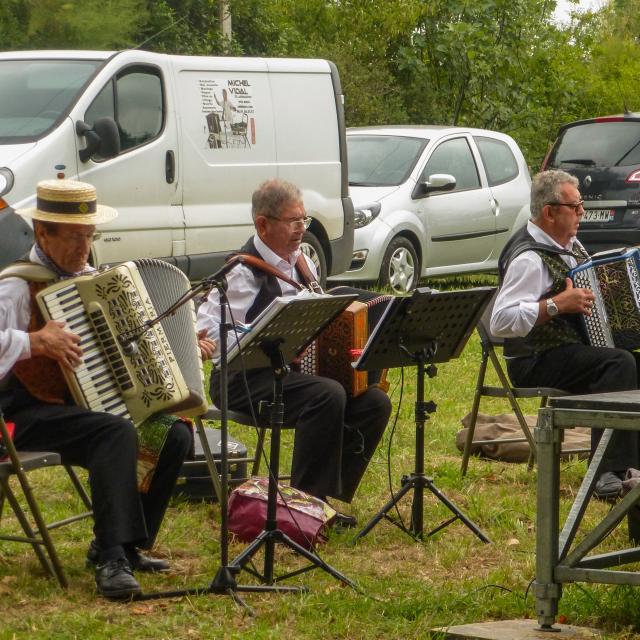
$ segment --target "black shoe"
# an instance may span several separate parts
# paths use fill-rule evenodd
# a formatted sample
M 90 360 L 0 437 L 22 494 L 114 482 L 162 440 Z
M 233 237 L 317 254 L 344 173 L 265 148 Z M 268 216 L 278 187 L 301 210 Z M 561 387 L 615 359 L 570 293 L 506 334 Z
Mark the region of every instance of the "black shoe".
M 145 555 L 136 550 L 132 552 L 126 552 L 126 556 L 131 568 L 135 571 L 153 573 L 167 571 L 171 568 L 166 560 L 154 558 Z M 96 567 L 99 561 L 100 549 L 95 539 L 90 544 L 87 554 L 86 563 L 87 568 Z
M 126 558 L 122 557 L 96 566 L 96 573 L 95 577 L 98 593 L 106 598 L 121 599 L 126 599 L 139 594 L 141 590 L 140 586 L 133 575 L 131 567 Z
M 337 529 L 341 529 L 352 528 L 357 526 L 357 520 L 355 516 L 338 512 L 336 512 L 336 515 L 333 521 L 333 526 Z
M 601 475 L 595 485 L 593 495 L 598 499 L 606 501 L 613 502 L 621 495 L 623 487 L 621 473 L 609 471 L 601 474 Z

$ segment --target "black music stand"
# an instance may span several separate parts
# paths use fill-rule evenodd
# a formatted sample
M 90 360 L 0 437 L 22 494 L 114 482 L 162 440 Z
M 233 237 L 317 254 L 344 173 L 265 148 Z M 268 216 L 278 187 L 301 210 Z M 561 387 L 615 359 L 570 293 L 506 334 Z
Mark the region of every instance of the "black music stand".
M 134 595 L 133 600 L 145 600 L 207 594 L 229 595 L 242 605 L 247 606 L 238 596 L 237 592 L 300 592 L 305 588 L 275 585 L 275 582 L 319 567 L 345 584 L 357 588 L 353 582 L 322 560 L 317 554 L 302 547 L 277 528 L 276 505 L 278 488 L 280 433 L 283 422 L 282 381 L 289 370 L 285 363 L 291 361 L 338 315 L 355 299 L 356 295 L 302 297 L 277 299 L 255 320 L 251 330 L 227 351 L 227 336 L 231 328 L 226 319 L 226 282 L 214 282 L 220 293 L 221 316 L 220 325 L 220 358 L 217 365 L 220 372 L 221 451 L 220 466 L 221 485 L 220 498 L 221 520 L 221 564 L 209 586 Z M 229 370 L 251 369 L 270 366 L 274 371 L 274 400 L 270 407 L 270 426 L 272 430 L 266 527 L 243 552 L 229 563 L 228 556 L 228 396 L 227 387 Z M 306 568 L 275 578 L 274 573 L 275 545 L 279 541 L 312 563 Z M 263 546 L 265 546 L 264 573 L 259 574 L 244 567 Z M 243 568 L 268 584 L 262 585 L 239 585 L 235 577 Z M 211 475 L 217 472 L 207 439 L 202 437 L 202 445 Z
M 286 298 L 276 299 L 260 318 L 255 321 L 250 333 L 229 352 L 228 370 L 252 369 L 270 367 L 274 374 L 273 401 L 262 406 L 269 409 L 271 437 L 267 509 L 265 528 L 238 556 L 229 563 L 229 570 L 235 574 L 244 569 L 266 584 L 262 589 L 283 590 L 274 583 L 316 568 L 320 568 L 345 584 L 357 588 L 352 581 L 325 562 L 312 550 L 308 550 L 293 540 L 278 528 L 276 514 L 278 487 L 280 444 L 280 437 L 284 414 L 283 393 L 283 382 L 289 370 L 287 363 L 292 361 L 313 339 L 355 299 L 356 295 L 340 296 L 325 296 Z M 276 577 L 274 571 L 275 547 L 277 543 L 283 544 L 292 551 L 308 560 L 310 564 L 301 569 Z M 247 565 L 263 546 L 264 548 L 264 566 L 262 574 Z
M 369 339 L 355 367 L 360 370 L 372 370 L 416 365 L 417 369 L 415 416 L 416 431 L 414 472 L 403 476 L 400 489 L 378 512 L 355 538 L 354 542 L 363 537 L 382 519 L 386 518 L 415 539 L 423 539 L 423 494 L 426 487 L 455 515 L 427 533 L 427 538 L 459 519 L 484 543 L 490 542 L 487 536 L 444 495 L 424 472 L 424 426 L 429 414 L 436 411 L 435 402 L 424 402 L 425 380 L 425 363 L 427 376 L 434 377 L 437 373 L 436 363 L 446 362 L 459 356 L 495 290 L 491 287 L 480 287 L 462 291 L 438 292 L 425 288 L 416 289 L 412 296 L 394 298 Z M 411 524 L 408 530 L 400 520 L 391 517 L 387 514 L 410 490 L 414 491 L 411 516 Z

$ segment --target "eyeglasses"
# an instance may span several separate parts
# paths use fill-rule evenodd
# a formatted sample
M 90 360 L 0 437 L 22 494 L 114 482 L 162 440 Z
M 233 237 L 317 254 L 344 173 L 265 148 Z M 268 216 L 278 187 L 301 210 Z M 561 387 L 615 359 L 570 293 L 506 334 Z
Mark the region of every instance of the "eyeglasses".
M 575 214 L 577 214 L 580 208 L 583 208 L 584 200 L 581 200 L 576 203 L 549 202 L 545 204 L 553 206 L 565 206 L 573 209 Z
M 312 221 L 312 218 L 308 216 L 303 217 L 293 218 L 284 219 L 273 216 L 267 215 L 265 217 L 281 222 L 285 224 L 291 228 L 295 228 L 301 226 L 305 227 L 303 229 L 308 229 Z
M 94 232 L 85 234 L 81 233 L 77 233 L 61 235 L 59 237 L 61 241 L 70 244 L 81 244 L 92 243 L 100 238 L 102 234 L 98 232 Z

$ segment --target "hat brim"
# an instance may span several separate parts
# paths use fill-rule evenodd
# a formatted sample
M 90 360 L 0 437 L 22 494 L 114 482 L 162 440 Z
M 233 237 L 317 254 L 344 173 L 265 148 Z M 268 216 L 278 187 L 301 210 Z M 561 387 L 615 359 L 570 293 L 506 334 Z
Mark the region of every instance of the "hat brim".
M 105 205 L 97 205 L 97 212 L 84 214 L 70 214 L 45 212 L 41 211 L 35 207 L 15 210 L 15 213 L 23 217 L 48 222 L 67 224 L 96 225 L 105 223 L 114 219 L 118 216 L 118 212 L 114 209 Z

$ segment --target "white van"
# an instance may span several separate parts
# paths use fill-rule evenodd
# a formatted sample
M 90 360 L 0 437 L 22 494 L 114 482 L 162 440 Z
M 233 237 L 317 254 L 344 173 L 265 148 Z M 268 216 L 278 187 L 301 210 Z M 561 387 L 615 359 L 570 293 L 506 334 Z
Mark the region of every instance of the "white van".
M 95 184 L 99 200 L 119 210 L 119 218 L 101 228 L 92 259 L 96 266 L 142 257 L 163 258 L 180 267 L 193 281 L 215 272 L 228 252 L 239 248 L 253 232 L 250 207 L 251 194 L 262 181 L 273 176 L 288 180 L 301 187 L 308 215 L 314 218 L 303 244 L 324 275 L 340 273 L 349 266 L 353 248 L 353 207 L 348 195 L 346 151 L 342 92 L 336 67 L 326 60 L 187 57 L 132 50 L 117 52 L 81 51 L 0 52 L 0 267 L 23 254 L 33 239 L 31 229 L 12 210 L 34 204 L 36 182 L 62 175 Z

